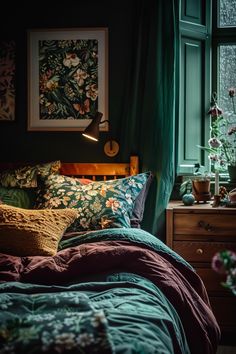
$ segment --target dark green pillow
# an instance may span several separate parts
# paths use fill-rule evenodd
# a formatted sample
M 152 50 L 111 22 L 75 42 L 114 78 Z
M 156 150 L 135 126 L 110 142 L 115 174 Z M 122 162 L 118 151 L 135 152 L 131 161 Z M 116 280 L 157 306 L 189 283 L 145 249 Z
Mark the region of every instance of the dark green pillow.
M 0 199 L 1 203 L 10 205 L 26 209 L 32 209 L 34 206 L 36 198 L 36 194 L 35 189 L 31 188 L 24 189 L 20 188 L 14 188 L 0 187 Z

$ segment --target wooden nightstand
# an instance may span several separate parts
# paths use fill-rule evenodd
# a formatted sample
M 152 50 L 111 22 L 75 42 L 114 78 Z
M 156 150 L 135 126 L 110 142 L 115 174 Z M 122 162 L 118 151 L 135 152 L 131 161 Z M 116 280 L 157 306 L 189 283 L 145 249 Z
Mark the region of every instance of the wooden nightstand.
M 193 266 L 202 279 L 207 289 L 212 308 L 224 335 L 231 340 L 236 341 L 236 297 L 232 295 L 230 291 L 221 286 L 220 282 L 226 279 L 222 277 L 211 269 L 211 261 L 214 254 L 221 250 L 228 249 L 236 251 L 236 208 L 227 208 L 221 207 L 213 208 L 210 203 L 204 204 L 195 204 L 192 206 L 184 206 L 181 201 L 173 201 L 168 204 L 166 212 L 166 239 L 167 245 L 179 254 Z

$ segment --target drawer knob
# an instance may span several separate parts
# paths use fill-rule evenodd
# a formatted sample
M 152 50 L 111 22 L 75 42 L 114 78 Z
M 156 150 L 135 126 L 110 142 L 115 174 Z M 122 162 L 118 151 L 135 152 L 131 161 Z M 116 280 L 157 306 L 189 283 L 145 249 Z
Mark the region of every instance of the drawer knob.
M 196 250 L 196 252 L 198 255 L 202 255 L 204 253 L 203 249 L 199 248 Z
M 210 231 L 209 232 L 214 230 L 213 226 L 208 223 L 207 223 L 203 221 L 199 221 L 198 226 L 205 229 L 206 231 Z

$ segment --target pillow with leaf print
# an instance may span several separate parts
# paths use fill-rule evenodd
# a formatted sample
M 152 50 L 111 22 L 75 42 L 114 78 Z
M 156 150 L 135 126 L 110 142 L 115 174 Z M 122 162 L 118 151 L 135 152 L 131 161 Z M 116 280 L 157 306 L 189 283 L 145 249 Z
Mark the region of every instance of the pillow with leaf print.
M 76 208 L 79 212 L 79 216 L 67 231 L 80 231 L 107 228 L 131 227 L 130 220 L 136 199 L 146 183 L 149 177 L 151 172 L 140 173 L 140 174 L 124 178 L 113 180 L 92 182 L 86 185 L 82 184 L 78 179 L 61 175 L 50 175 L 46 178 L 42 180 L 42 185 L 39 191 L 39 195 L 36 204 L 36 208 Z
M 61 162 L 59 161 L 54 161 L 40 164 L 32 165 L 27 165 L 14 169 L 6 170 L 0 173 L 0 185 L 3 187 L 31 188 L 37 188 L 37 177 L 40 176 L 45 177 L 51 174 L 55 174 L 59 172 L 61 166 Z
M 37 195 L 35 189 L 36 188 L 21 188 L 1 187 L 0 185 L 0 204 L 6 204 L 22 208 L 29 209 L 33 209 Z

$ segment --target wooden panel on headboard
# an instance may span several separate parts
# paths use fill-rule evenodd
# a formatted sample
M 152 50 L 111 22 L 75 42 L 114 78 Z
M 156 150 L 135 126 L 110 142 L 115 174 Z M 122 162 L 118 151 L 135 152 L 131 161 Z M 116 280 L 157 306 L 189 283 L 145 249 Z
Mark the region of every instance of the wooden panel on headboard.
M 61 170 L 61 174 L 65 175 L 69 175 L 87 177 L 92 177 L 95 181 L 100 175 L 104 180 L 108 177 L 111 178 L 115 178 L 125 176 L 136 175 L 139 171 L 139 163 L 138 156 L 131 156 L 129 162 L 125 163 L 70 163 L 62 162 Z

